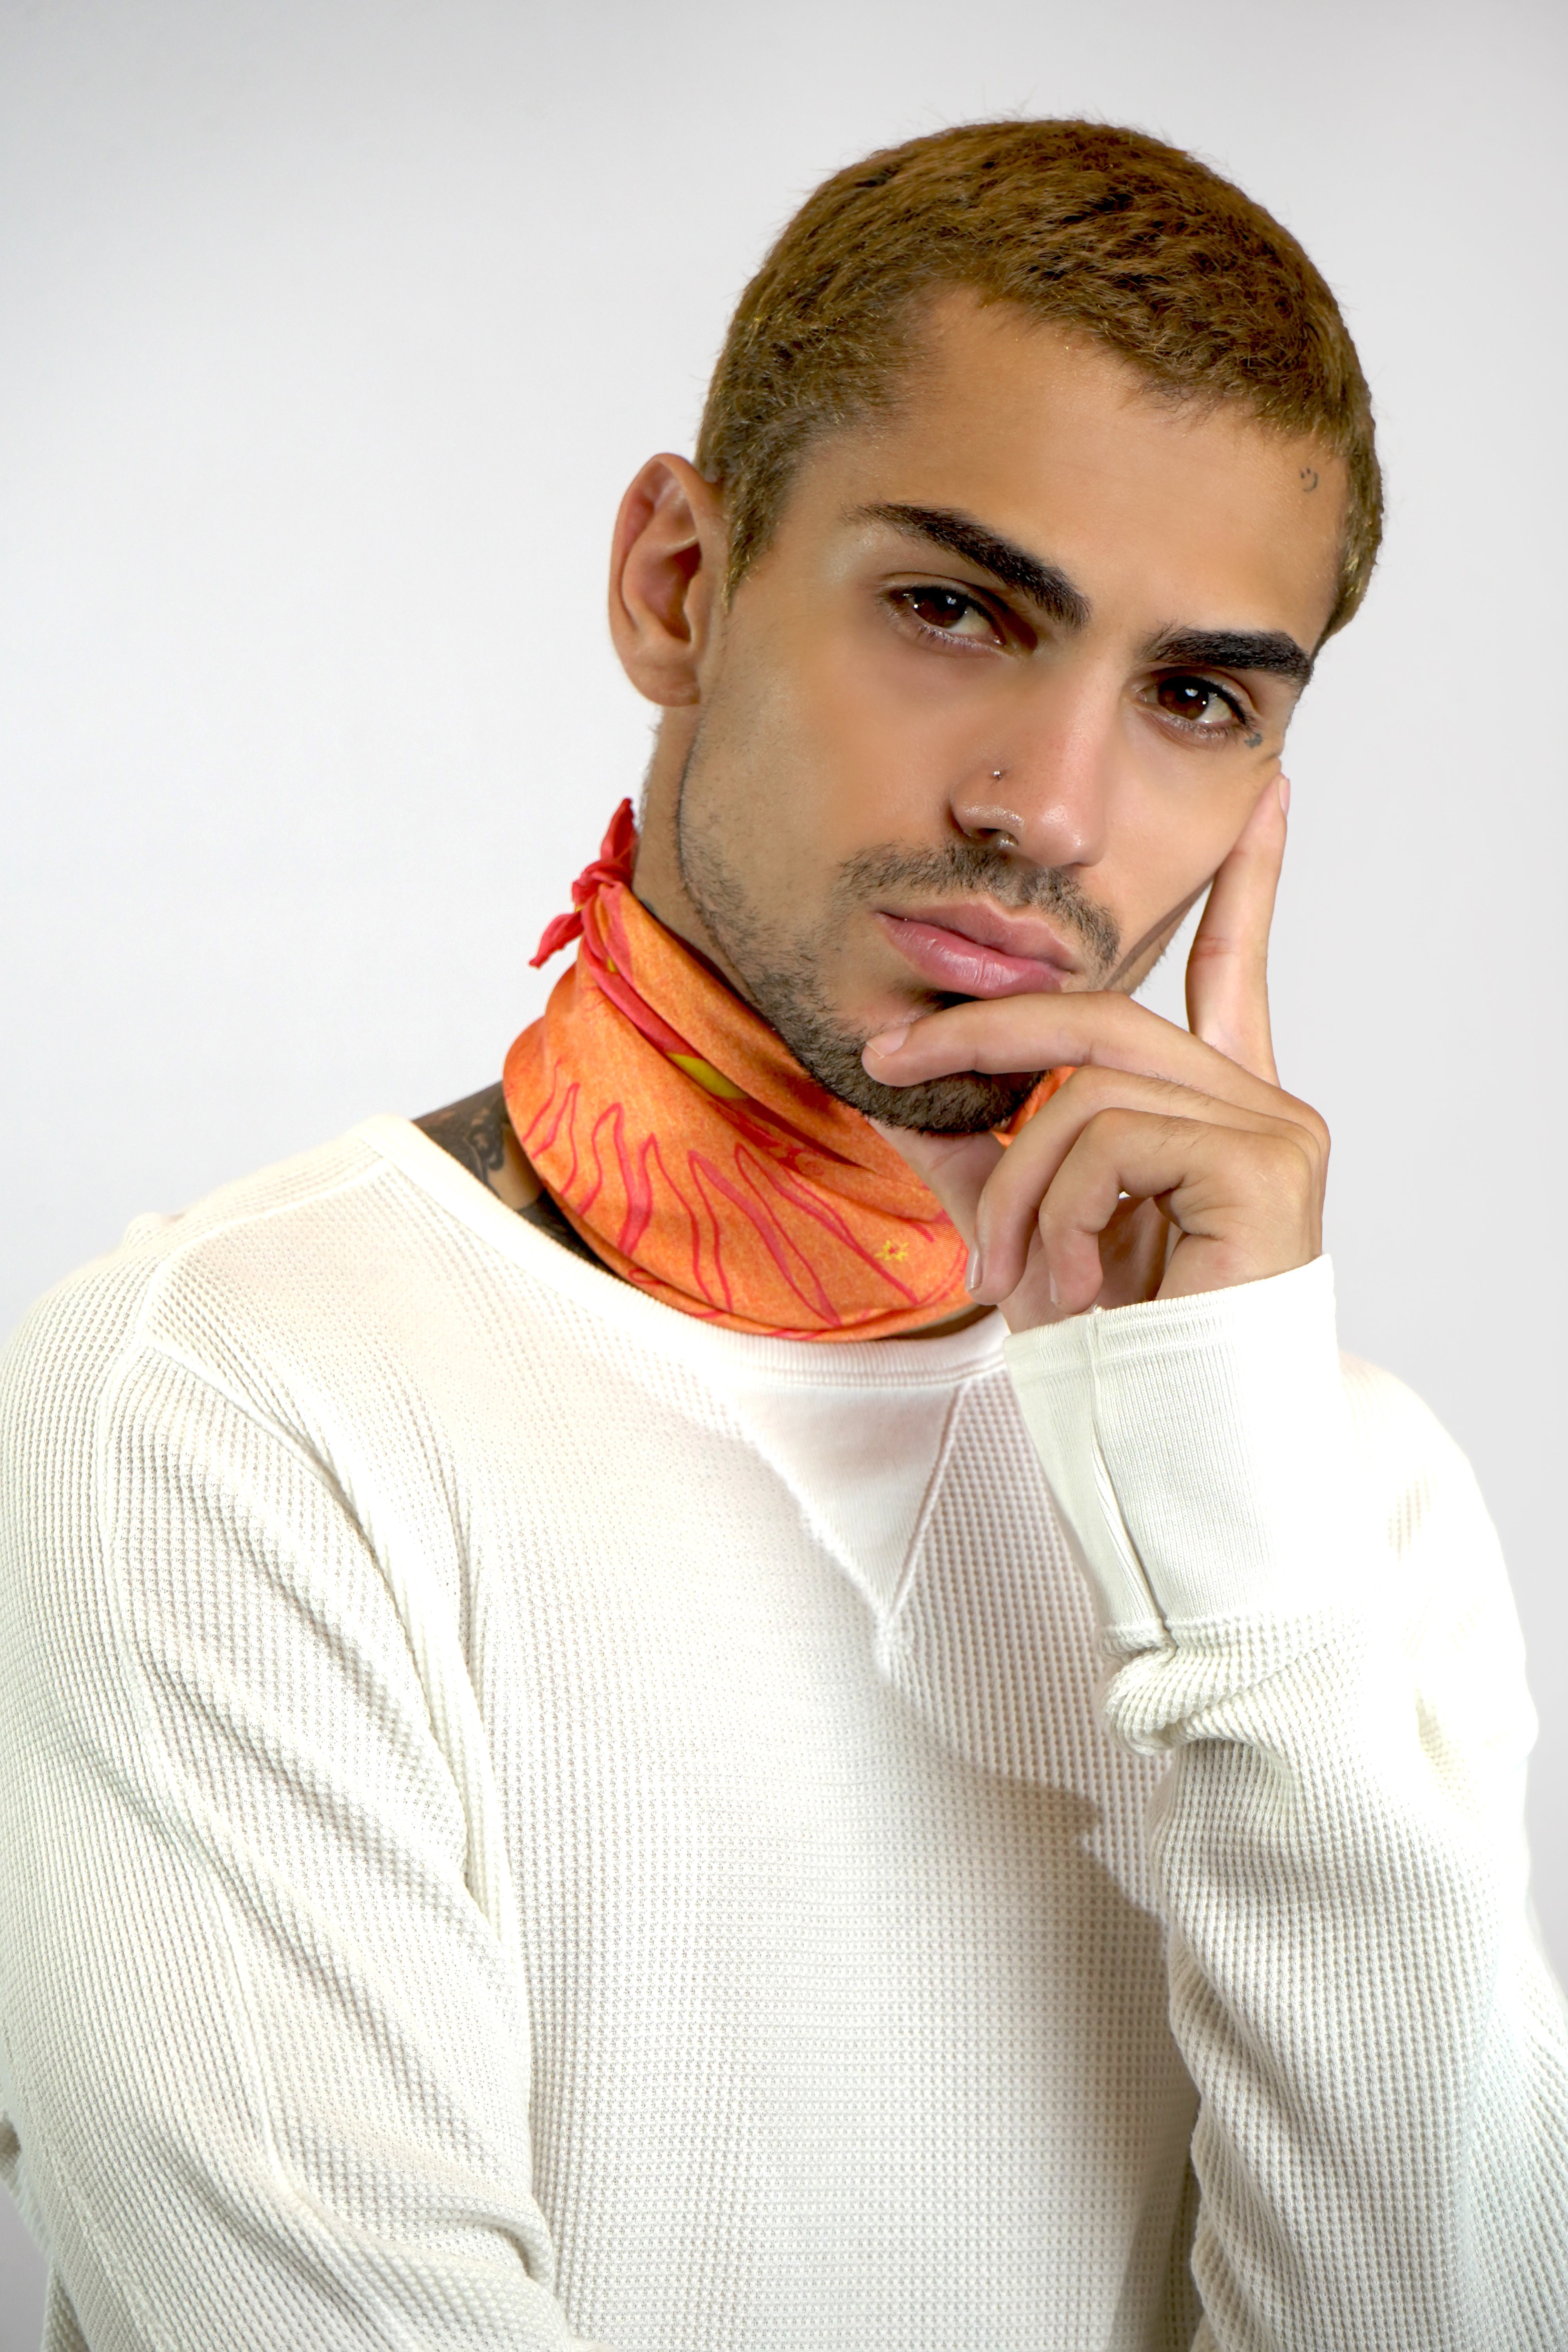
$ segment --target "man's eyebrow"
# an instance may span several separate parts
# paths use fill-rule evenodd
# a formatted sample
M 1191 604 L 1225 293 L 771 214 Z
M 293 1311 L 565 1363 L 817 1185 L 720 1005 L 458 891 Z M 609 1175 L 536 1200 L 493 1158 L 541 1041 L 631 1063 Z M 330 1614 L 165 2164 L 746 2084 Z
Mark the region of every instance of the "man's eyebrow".
M 1087 625 L 1092 612 L 1089 600 L 1058 568 L 1037 558 L 962 511 L 895 503 L 877 503 L 857 509 L 855 519 L 882 522 L 908 536 L 916 537 L 964 560 L 1026 597 L 1066 630 L 1079 630 Z
M 1313 658 L 1285 631 L 1208 631 L 1181 628 L 1166 631 L 1151 644 L 1148 658 L 1156 664 L 1248 670 L 1279 676 L 1304 688 L 1313 672 Z

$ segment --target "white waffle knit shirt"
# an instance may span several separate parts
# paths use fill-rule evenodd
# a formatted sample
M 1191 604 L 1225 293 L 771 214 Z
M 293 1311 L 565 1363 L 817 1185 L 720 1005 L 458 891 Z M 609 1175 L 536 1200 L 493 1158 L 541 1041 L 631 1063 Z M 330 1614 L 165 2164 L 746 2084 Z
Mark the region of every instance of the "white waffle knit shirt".
M 812 1347 L 710 1329 L 637 1294 L 510 1213 L 415 1128 L 390 1117 L 133 1235 L 43 1301 L 9 1350 L 0 1398 L 0 2163 L 51 2262 L 51 2352 L 530 2352 L 592 2342 L 623 2352 L 1562 2351 L 1568 2343 L 1568 2030 L 1528 1921 L 1521 1787 L 1531 1721 L 1504 1572 L 1466 1464 L 1403 1387 L 1336 1356 L 1327 1264 L 1214 1296 L 1091 1316 L 1004 1342 L 997 1318 L 942 1340 Z

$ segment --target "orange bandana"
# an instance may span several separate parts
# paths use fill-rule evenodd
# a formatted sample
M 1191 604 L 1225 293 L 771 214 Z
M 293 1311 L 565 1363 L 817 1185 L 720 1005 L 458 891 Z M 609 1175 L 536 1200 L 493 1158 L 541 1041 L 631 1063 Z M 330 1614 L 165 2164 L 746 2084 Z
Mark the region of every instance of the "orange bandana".
M 911 1331 L 966 1307 L 964 1244 L 928 1189 L 861 1114 L 837 1100 L 803 1069 L 774 1032 L 642 907 L 629 887 L 637 835 L 628 801 L 613 818 L 598 858 L 572 887 L 575 910 L 546 928 L 535 965 L 582 934 L 577 959 L 552 992 L 545 1013 L 517 1038 L 504 1064 L 505 1105 L 523 1152 L 575 1230 L 611 1269 L 669 1306 L 734 1330 L 800 1339 L 857 1341 Z

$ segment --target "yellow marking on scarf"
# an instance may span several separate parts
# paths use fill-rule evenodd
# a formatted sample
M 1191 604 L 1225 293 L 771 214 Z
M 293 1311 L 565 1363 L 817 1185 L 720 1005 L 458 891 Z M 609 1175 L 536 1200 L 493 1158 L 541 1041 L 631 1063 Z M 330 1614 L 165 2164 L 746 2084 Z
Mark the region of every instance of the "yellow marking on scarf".
M 744 1088 L 736 1085 L 714 1068 L 710 1063 L 699 1056 L 680 1054 L 671 1054 L 668 1057 L 697 1084 L 710 1093 L 721 1099 L 740 1101 L 748 1098 Z

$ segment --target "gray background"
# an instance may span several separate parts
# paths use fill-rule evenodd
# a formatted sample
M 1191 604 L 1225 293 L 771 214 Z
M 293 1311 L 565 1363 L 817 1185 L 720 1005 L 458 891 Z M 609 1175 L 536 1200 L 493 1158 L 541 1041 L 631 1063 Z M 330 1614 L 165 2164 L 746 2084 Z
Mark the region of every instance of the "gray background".
M 686 449 L 727 310 L 773 229 L 826 171 L 882 142 L 991 111 L 1086 111 L 1145 125 L 1218 162 L 1299 232 L 1342 298 L 1377 394 L 1392 499 L 1388 554 L 1365 614 L 1325 657 L 1288 757 L 1297 793 L 1273 971 L 1281 1067 L 1335 1129 L 1331 1230 L 1346 1343 L 1418 1385 L 1476 1459 L 1511 1557 L 1543 1726 L 1531 1797 L 1539 1907 L 1559 1969 L 1568 1969 L 1568 1627 L 1559 1569 L 1563 1122 L 1555 1009 L 1566 763 L 1562 692 L 1565 11 L 1559 5 L 1130 0 L 790 0 L 788 6 L 484 0 L 0 0 L 0 790 L 2 793 L 0 1325 L 145 1207 L 171 1207 L 382 1108 L 416 1113 L 487 1081 L 542 992 L 526 957 L 647 755 L 648 717 L 617 675 L 601 614 L 605 541 L 624 479 L 656 447 Z M 37 2265 L 0 2199 L 0 2352 L 37 2343 Z

